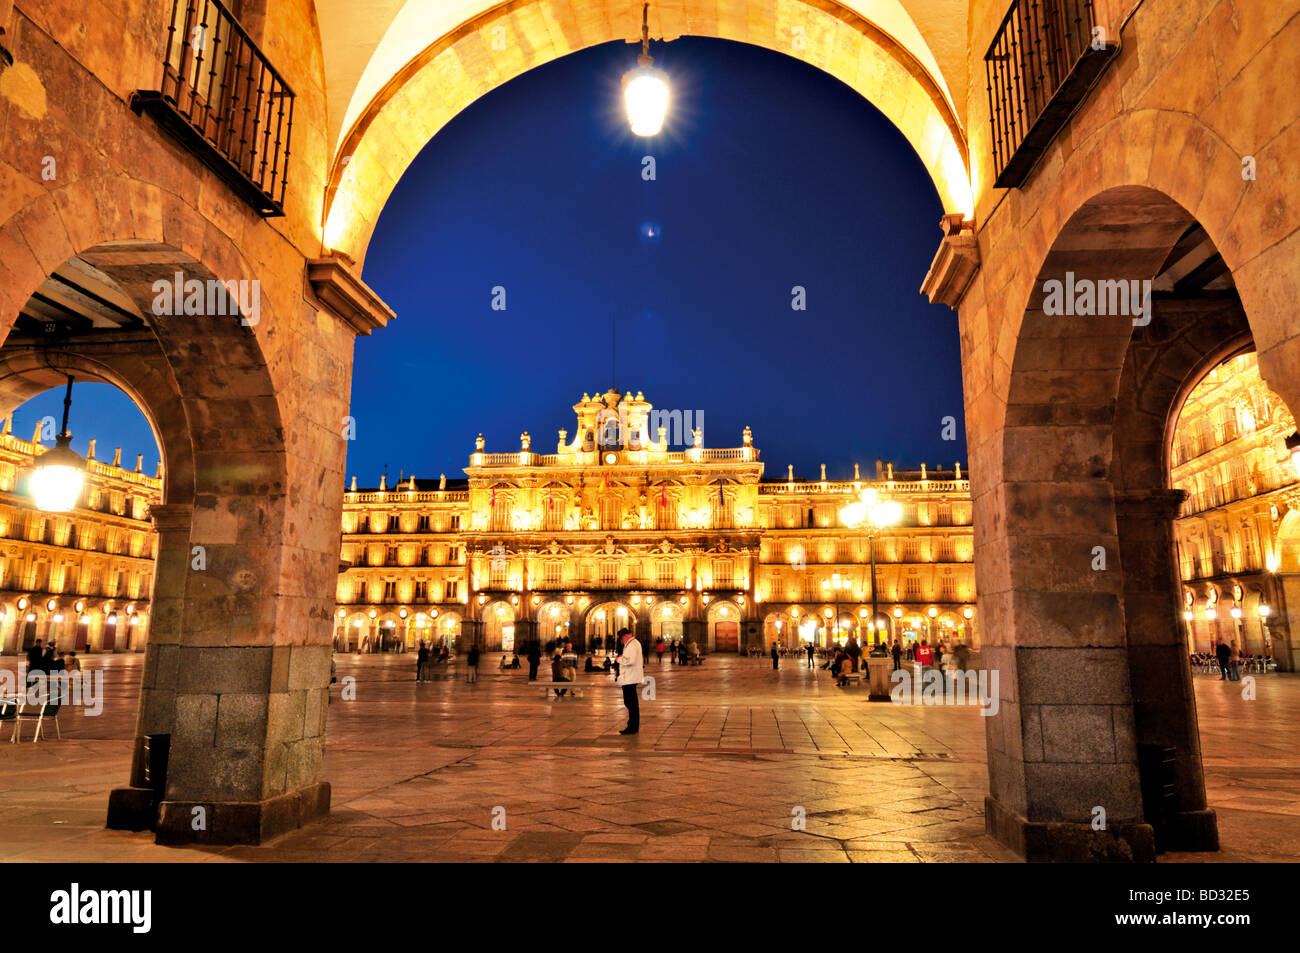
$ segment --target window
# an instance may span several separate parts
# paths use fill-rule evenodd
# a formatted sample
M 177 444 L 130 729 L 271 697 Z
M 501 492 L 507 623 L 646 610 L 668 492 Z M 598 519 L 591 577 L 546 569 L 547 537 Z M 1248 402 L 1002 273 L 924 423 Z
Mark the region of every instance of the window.
M 551 559 L 544 562 L 544 582 L 549 587 L 559 587 L 562 582 L 563 563 L 557 559 Z
M 712 568 L 712 584 L 714 588 L 725 589 L 734 588 L 734 562 L 728 558 L 727 560 L 714 560 Z
M 422 602 L 427 601 L 428 585 L 427 581 L 419 580 L 414 583 L 413 596 L 413 601 Z
M 494 589 L 504 589 L 507 585 L 508 561 L 504 556 L 494 556 L 490 561 L 490 586 Z
M 451 518 L 450 525 L 451 531 L 459 530 L 461 526 L 461 519 L 460 515 L 453 515 Z
M 417 527 L 417 531 L 422 532 L 428 532 L 430 529 L 430 517 L 427 513 L 419 516 Z
M 397 582 L 389 580 L 384 582 L 383 597 L 384 601 L 394 601 L 397 597 Z
M 458 580 L 448 580 L 445 585 L 445 598 L 448 600 L 455 600 L 458 595 Z
M 460 560 L 460 550 L 458 546 L 450 546 L 448 549 L 448 554 L 447 561 L 452 564 L 457 564 Z
M 662 560 L 657 563 L 656 570 L 657 586 L 664 588 L 674 588 L 676 585 L 676 570 L 674 562 L 667 560 Z
M 611 588 L 617 586 L 619 577 L 618 568 L 618 563 L 611 560 L 606 560 L 601 562 L 600 567 L 600 578 L 602 587 Z
M 921 578 L 917 575 L 909 575 L 906 579 L 906 596 L 908 600 L 916 600 L 920 599 L 922 593 Z
M 400 526 L 400 517 L 396 514 L 390 514 L 388 519 L 387 530 L 390 533 L 396 533 L 401 531 Z
M 398 565 L 398 546 L 387 546 L 385 553 L 385 565 Z

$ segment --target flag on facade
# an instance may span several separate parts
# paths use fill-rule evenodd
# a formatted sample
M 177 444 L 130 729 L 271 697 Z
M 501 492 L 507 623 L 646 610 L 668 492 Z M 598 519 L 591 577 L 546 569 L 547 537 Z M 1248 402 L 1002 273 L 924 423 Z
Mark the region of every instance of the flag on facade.
M 602 474 L 602 482 L 600 488 L 602 492 L 607 489 L 608 485 L 608 476 L 607 472 Z
M 553 509 L 553 490 L 548 488 L 548 498 L 547 496 L 548 509 Z
M 661 482 L 661 506 L 665 508 L 667 507 L 666 487 L 666 483 Z
M 490 504 L 491 508 L 495 506 L 495 490 L 494 486 L 491 490 Z

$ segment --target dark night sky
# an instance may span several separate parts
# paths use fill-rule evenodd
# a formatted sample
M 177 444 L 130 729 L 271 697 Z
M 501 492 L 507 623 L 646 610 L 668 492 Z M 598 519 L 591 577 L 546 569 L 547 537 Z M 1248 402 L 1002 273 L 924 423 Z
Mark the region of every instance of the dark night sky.
M 917 292 L 940 238 L 938 195 L 903 135 L 858 94 L 815 68 L 776 53 L 726 41 L 686 37 L 651 50 L 671 78 L 673 101 L 663 134 L 647 141 L 628 132 L 618 86 L 637 49 L 621 42 L 596 47 L 535 69 L 478 100 L 437 134 L 401 180 L 377 225 L 363 276 L 399 315 L 388 328 L 357 340 L 351 407 L 358 426 L 345 471 L 374 486 L 381 472 L 460 477 L 480 430 L 490 452 L 518 450 L 520 431 L 531 432 L 534 451 L 553 452 L 558 428 L 574 429 L 571 407 L 586 390 L 639 389 L 658 408 L 703 411 L 705 446 L 739 447 L 743 426 L 751 425 L 769 477 L 816 475 L 823 461 L 831 478 L 850 476 L 856 460 L 868 476 L 878 456 L 908 467 L 965 460 L 956 315 Z M 101 460 L 120 442 L 128 467 L 142 450 L 151 474 L 157 454 L 149 429 L 124 395 L 105 385 L 78 385 L 73 410 L 74 449 L 98 435 Z M 16 413 L 15 434 L 29 438 L 36 418 L 60 414 L 62 393 L 54 390 L 35 398 Z M 958 442 L 940 439 L 941 417 L 957 417 Z M 807 311 L 791 310 L 791 288 L 806 288 Z M 644 155 L 657 159 L 657 181 L 640 178 Z M 491 310 L 492 288 L 505 287 L 507 310 Z M 611 379 L 611 325 L 617 328 L 616 371 Z M 642 238 L 645 222 L 660 227 L 656 241 Z
M 399 315 L 389 327 L 357 342 L 351 404 L 358 428 L 346 471 L 375 486 L 386 462 L 391 473 L 459 477 L 480 430 L 490 453 L 519 450 L 519 433 L 529 430 L 535 451 L 554 452 L 558 428 L 574 429 L 572 406 L 586 390 L 641 390 L 657 408 L 703 410 L 705 446 L 739 447 L 743 426 L 751 425 L 769 476 L 814 475 L 824 461 L 830 476 L 850 476 L 855 459 L 870 472 L 878 455 L 907 466 L 965 461 L 964 430 L 955 444 L 940 439 L 940 418 L 962 416 L 957 316 L 917 292 L 940 238 L 938 195 L 908 142 L 871 104 L 832 77 L 791 57 L 728 41 L 688 37 L 651 50 L 672 81 L 673 101 L 664 131 L 649 141 L 629 133 L 618 87 L 637 50 L 622 42 L 599 46 L 533 70 L 475 102 L 437 134 L 401 180 L 378 223 L 363 276 Z M 791 310 L 791 287 L 807 288 L 807 311 Z M 657 181 L 641 181 L 642 156 L 656 157 Z M 491 288 L 505 287 L 507 310 L 491 310 Z M 648 221 L 661 227 L 658 241 L 644 242 L 639 228 Z M 616 370 L 611 380 L 611 323 L 617 330 Z

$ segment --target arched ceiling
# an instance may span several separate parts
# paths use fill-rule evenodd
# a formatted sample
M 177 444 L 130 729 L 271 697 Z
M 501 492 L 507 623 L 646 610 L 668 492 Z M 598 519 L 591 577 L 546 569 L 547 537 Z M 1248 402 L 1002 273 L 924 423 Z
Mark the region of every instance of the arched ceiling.
M 322 226 L 322 244 L 362 262 L 378 215 L 408 165 L 444 124 L 480 96 L 532 68 L 593 45 L 640 36 L 641 6 L 636 0 L 511 0 L 493 5 L 472 0 L 316 0 L 324 50 L 333 153 Z M 855 89 L 891 120 L 909 141 L 934 182 L 945 211 L 974 214 L 965 132 L 961 125 L 965 99 L 965 0 L 661 0 L 650 7 L 650 35 L 669 40 L 686 35 L 716 37 L 763 47 L 809 62 Z
M 500 4 L 487 0 L 316 0 L 326 75 L 330 143 L 337 151 L 345 134 L 394 75 L 428 46 L 463 23 Z M 967 0 L 844 0 L 842 4 L 892 37 L 926 69 L 952 106 L 964 100 L 966 80 L 965 47 Z M 666 37 L 659 8 L 682 8 L 681 0 L 651 3 L 651 36 Z M 640 5 L 633 0 L 627 4 L 629 22 L 633 28 L 624 38 L 635 39 Z

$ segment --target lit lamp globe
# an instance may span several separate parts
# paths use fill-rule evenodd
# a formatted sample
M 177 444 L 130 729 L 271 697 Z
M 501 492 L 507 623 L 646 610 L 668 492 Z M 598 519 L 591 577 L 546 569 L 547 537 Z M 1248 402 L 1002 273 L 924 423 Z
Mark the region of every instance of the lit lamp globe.
M 666 72 L 650 65 L 653 61 L 649 55 L 643 53 L 638 59 L 638 67 L 626 73 L 623 78 L 623 95 L 631 130 L 635 135 L 646 137 L 657 135 L 661 131 L 669 103 L 669 90 Z
M 624 74 L 622 82 L 625 105 L 631 129 L 635 135 L 647 137 L 657 135 L 661 130 L 669 103 L 669 91 L 667 74 L 653 66 L 653 59 L 649 53 L 648 14 L 648 2 L 643 7 L 642 50 L 638 58 L 638 67 Z
M 67 512 L 75 507 L 82 491 L 85 473 L 85 460 L 70 448 L 71 436 L 66 431 L 57 437 L 56 446 L 38 457 L 32 470 L 29 483 L 36 507 L 44 512 Z

